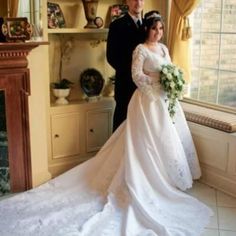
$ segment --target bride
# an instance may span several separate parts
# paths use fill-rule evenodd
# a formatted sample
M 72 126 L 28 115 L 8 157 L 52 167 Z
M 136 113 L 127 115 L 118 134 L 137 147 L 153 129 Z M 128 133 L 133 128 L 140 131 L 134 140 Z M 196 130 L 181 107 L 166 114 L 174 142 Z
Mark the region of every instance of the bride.
M 183 192 L 192 186 L 193 179 L 198 179 L 201 175 L 198 161 L 192 139 L 182 110 L 178 102 L 173 124 L 168 111 L 168 105 L 165 100 L 167 96 L 160 86 L 159 77 L 159 69 L 161 65 L 171 63 L 168 51 L 165 45 L 159 42 L 163 34 L 163 24 L 162 19 L 158 12 L 152 11 L 145 14 L 146 42 L 137 46 L 133 54 L 132 72 L 134 81 L 138 88 L 133 95 L 129 105 L 127 118 L 105 144 L 95 157 L 39 187 L 4 200 L 0 202 L 0 235 L 9 236 L 27 235 L 84 236 L 199 236 L 207 224 L 212 211 L 196 199 Z

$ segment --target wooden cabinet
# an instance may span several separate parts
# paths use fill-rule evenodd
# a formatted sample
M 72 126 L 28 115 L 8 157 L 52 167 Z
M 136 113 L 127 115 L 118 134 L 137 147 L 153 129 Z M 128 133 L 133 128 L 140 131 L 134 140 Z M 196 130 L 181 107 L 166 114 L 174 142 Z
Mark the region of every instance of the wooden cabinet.
M 99 149 L 100 149 L 110 136 L 112 132 L 112 121 L 114 106 L 114 100 L 111 98 L 102 98 L 98 101 L 94 102 L 80 101 L 79 103 L 75 103 L 63 106 L 52 106 L 50 114 L 50 128 L 51 126 L 50 134 L 51 146 L 49 162 L 49 169 L 53 176 L 55 176 L 78 164 L 83 162 L 94 156 Z

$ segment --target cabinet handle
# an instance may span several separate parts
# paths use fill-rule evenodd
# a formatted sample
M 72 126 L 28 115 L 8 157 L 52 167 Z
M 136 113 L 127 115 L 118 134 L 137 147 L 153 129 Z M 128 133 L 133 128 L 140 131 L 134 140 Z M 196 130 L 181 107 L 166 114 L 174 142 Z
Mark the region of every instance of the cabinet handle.
M 88 130 L 93 133 L 95 131 L 92 129 Z
M 56 134 L 55 133 L 54 138 L 59 138 L 59 136 L 60 135 Z

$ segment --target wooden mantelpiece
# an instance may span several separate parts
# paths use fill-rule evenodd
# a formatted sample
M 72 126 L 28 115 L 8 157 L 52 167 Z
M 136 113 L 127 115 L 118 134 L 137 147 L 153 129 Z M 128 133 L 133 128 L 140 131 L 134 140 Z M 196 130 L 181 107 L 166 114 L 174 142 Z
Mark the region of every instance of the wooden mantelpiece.
M 0 43 L 0 90 L 4 91 L 5 96 L 6 116 L 6 121 L 8 141 L 8 154 L 10 173 L 10 183 L 12 192 L 17 192 L 26 190 L 32 187 L 31 165 L 30 148 L 29 125 L 28 98 L 30 94 L 30 79 L 28 65 L 27 56 L 32 49 L 43 43 L 31 42 L 28 43 Z
M 29 42 L 25 43 L 0 43 L 0 69 L 13 68 L 27 68 L 28 65 L 27 56 L 32 49 L 40 45 L 47 44 L 49 44 L 46 42 Z

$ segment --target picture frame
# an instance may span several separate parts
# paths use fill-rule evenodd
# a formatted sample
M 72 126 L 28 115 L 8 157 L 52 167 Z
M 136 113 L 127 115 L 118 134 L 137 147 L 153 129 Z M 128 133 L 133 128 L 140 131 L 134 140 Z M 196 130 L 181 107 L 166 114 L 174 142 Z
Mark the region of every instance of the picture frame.
M 111 21 L 113 21 L 121 17 L 126 13 L 128 12 L 128 5 L 124 4 L 115 4 L 111 6 L 110 9 L 110 13 Z
M 6 41 L 23 41 L 23 42 L 30 39 L 32 35 L 32 27 L 30 23 L 29 25 L 28 19 L 25 17 L 17 17 L 13 18 L 9 17 L 4 19 L 4 23 L 2 25 L 2 33 L 5 37 Z
M 54 29 L 57 28 L 65 28 L 66 26 L 65 18 L 64 17 L 63 13 L 59 4 L 50 2 L 47 2 L 47 12 L 48 24 L 48 28 Z

